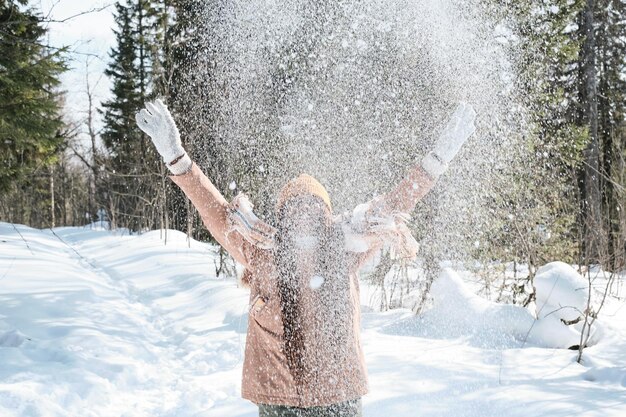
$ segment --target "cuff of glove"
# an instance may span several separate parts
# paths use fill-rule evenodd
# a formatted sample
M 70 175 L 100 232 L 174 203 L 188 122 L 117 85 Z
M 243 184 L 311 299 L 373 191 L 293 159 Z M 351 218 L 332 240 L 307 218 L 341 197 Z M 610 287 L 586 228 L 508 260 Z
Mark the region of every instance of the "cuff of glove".
M 431 150 L 422 160 L 421 165 L 424 170 L 435 180 L 439 178 L 448 168 L 448 164 Z
M 185 152 L 182 158 L 181 158 L 173 164 L 166 163 L 166 165 L 173 175 L 181 175 L 189 171 L 192 166 L 192 162 L 188 154 Z

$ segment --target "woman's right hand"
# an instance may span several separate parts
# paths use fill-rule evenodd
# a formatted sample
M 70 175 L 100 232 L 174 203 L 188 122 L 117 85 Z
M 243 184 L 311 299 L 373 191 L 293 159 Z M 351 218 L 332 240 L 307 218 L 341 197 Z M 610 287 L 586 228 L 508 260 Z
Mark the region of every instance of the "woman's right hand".
M 175 174 L 181 173 L 187 170 L 192 163 L 182 146 L 180 134 L 172 117 L 167 107 L 159 98 L 152 102 L 147 102 L 146 107 L 138 112 L 135 116 L 138 127 L 150 137 L 157 150 L 170 170 Z M 184 157 L 172 165 L 168 165 L 174 160 L 181 156 Z

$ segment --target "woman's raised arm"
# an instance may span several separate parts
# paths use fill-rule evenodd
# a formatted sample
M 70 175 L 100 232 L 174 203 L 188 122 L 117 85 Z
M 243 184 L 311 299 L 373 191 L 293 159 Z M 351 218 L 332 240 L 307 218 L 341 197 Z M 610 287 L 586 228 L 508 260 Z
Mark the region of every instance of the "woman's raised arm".
M 204 224 L 215 239 L 239 262 L 247 267 L 248 263 L 247 248 L 251 250 L 252 246 L 245 248 L 249 244 L 238 232 L 230 233 L 227 220 L 228 210 L 228 202 L 210 180 L 190 158 L 182 146 L 179 132 L 171 115 L 164 103 L 157 99 L 154 103 L 146 103 L 146 107 L 136 114 L 136 120 L 138 125 L 151 139 L 172 174 L 169 178 L 180 187 L 198 211 Z
M 367 215 L 384 215 L 396 212 L 411 213 L 417 204 L 434 186 L 439 178 L 447 169 L 449 164 L 458 152 L 467 139 L 472 135 L 475 130 L 474 122 L 476 114 L 471 105 L 464 103 L 460 103 L 447 123 L 446 127 L 437 141 L 434 148 L 423 157 L 421 163 L 411 168 L 407 175 L 390 191 L 372 200 L 369 205 Z
M 210 180 L 193 161 L 188 171 L 182 174 L 168 176 L 172 181 L 178 185 L 196 208 L 204 224 L 211 234 L 230 255 L 243 265 L 248 267 L 248 250 L 253 248 L 238 232 L 233 231 L 229 231 L 229 226 L 227 220 L 229 204 L 223 196 Z M 248 248 L 244 247 L 249 244 Z
M 421 163 L 411 168 L 407 175 L 391 190 L 374 198 L 366 203 L 357 206 L 348 216 L 350 220 L 348 232 L 366 233 L 370 234 L 361 240 L 365 244 L 360 246 L 361 253 L 357 260 L 357 265 L 361 265 L 382 247 L 385 241 L 393 242 L 394 246 L 405 256 L 412 258 L 417 252 L 418 244 L 412 236 L 405 223 L 418 202 L 432 189 L 441 175 L 447 168 L 449 163 L 458 152 L 463 144 L 475 131 L 474 122 L 476 114 L 470 105 L 460 103 L 437 142 L 434 149 L 424 156 Z

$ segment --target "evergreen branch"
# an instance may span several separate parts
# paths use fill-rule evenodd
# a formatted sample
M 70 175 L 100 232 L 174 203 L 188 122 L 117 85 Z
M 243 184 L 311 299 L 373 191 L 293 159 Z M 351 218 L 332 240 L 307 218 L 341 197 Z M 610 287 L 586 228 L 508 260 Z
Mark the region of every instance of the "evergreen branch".
M 102 60 L 102 58 L 99 54 L 84 52 L 80 52 L 75 49 L 73 50 L 69 50 L 69 46 L 64 46 L 58 47 L 47 44 L 37 41 L 21 38 L 23 37 L 18 37 L 9 32 L 3 30 L 0 25 L 0 34 L 4 36 L 11 37 L 11 41 L 7 41 L 0 36 L 0 43 L 10 44 L 19 43 L 27 45 L 35 46 L 47 49 L 54 50 L 54 54 L 67 53 L 78 55 L 82 55 L 87 56 L 94 57 Z

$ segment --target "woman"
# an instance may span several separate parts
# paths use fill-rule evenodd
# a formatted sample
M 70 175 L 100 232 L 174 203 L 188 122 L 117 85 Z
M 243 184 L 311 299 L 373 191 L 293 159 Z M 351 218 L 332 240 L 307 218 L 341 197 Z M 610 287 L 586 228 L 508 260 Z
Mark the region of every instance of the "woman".
M 150 137 L 172 173 L 169 178 L 181 188 L 197 209 L 205 225 L 214 237 L 245 269 L 243 280 L 250 289 L 249 316 L 242 380 L 242 397 L 258 404 L 260 417 L 281 416 L 362 416 L 361 397 L 368 392 L 367 372 L 360 341 L 360 311 L 358 269 L 387 241 L 407 256 L 415 257 L 415 242 L 404 223 L 417 202 L 426 195 L 473 131 L 475 114 L 470 105 L 460 104 L 435 146 L 392 191 L 341 215 L 333 216 L 331 200 L 324 187 L 313 177 L 303 174 L 287 183 L 279 192 L 276 207 L 278 223 L 276 229 L 262 222 L 251 211 L 252 207 L 242 194 L 237 196 L 230 205 L 183 149 L 178 130 L 167 108 L 159 99 L 135 115 L 138 126 Z

